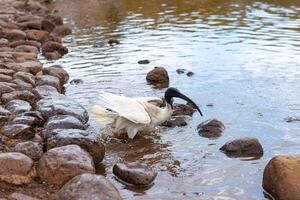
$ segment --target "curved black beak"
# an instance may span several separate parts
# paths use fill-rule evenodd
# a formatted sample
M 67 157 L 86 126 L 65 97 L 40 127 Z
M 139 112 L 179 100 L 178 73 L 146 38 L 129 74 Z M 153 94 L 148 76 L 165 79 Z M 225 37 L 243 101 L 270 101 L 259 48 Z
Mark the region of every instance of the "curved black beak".
M 180 98 L 185 100 L 189 103 L 193 105 L 192 106 L 198 110 L 201 116 L 203 116 L 202 112 L 201 111 L 197 105 L 189 98 L 180 92 L 178 89 L 170 87 L 170 88 L 167 89 L 165 93 L 165 99 L 168 103 L 172 105 L 172 100 L 170 100 L 174 97 Z

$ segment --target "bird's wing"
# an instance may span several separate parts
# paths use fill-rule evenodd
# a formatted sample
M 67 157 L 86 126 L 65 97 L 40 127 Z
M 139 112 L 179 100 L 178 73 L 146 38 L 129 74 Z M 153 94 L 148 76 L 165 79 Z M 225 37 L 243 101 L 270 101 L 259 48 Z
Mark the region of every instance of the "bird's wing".
M 133 98 L 135 99 L 139 102 L 143 103 L 147 102 L 154 105 L 159 107 L 163 104 L 163 100 L 161 98 L 155 97 L 136 97 L 138 98 Z
M 98 101 L 97 101 L 95 106 L 99 106 L 112 113 L 116 113 L 116 114 L 129 120 L 135 123 L 142 124 L 148 124 L 152 121 L 151 120 L 148 114 L 145 110 L 143 106 L 135 99 L 134 98 L 130 98 L 109 93 L 102 93 L 104 94 L 100 94 Z

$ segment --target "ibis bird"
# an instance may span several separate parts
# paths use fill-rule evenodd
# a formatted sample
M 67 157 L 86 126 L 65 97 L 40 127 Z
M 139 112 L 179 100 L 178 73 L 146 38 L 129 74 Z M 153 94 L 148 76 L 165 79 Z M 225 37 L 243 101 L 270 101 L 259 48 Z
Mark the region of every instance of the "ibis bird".
M 115 131 L 126 131 L 129 138 L 133 139 L 139 131 L 142 131 L 152 129 L 166 121 L 169 120 L 173 112 L 173 98 L 180 98 L 185 100 L 194 106 L 199 112 L 202 117 L 202 113 L 198 106 L 189 98 L 183 94 L 176 88 L 170 87 L 165 91 L 164 98 L 152 97 L 144 97 L 130 98 L 123 96 L 116 95 L 111 93 L 101 93 L 95 105 L 92 108 L 92 117 L 101 123 L 110 127 Z

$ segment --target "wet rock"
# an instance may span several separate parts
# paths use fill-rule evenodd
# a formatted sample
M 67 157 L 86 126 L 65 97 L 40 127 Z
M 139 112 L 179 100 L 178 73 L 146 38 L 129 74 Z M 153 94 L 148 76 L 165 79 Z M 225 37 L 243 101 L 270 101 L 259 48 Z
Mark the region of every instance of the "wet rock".
M 108 40 L 108 44 L 113 45 L 120 44 L 120 41 L 119 40 L 115 38 L 112 38 Z
M 12 81 L 12 77 L 7 75 L 1 74 L 0 75 L 0 82 L 8 82 Z
M 11 66 L 11 70 L 12 69 L 16 71 L 28 72 L 34 74 L 36 74 L 42 70 L 42 63 L 41 63 L 38 61 L 24 61 L 26 62 L 19 63 L 15 63 L 15 64 Z
M 33 86 L 31 84 L 24 81 L 20 79 L 15 79 L 11 82 L 17 85 L 17 89 L 22 90 L 31 90 Z
M 92 159 L 88 153 L 80 148 L 79 146 L 75 145 L 67 145 L 69 146 L 58 147 L 50 150 L 45 153 L 39 161 L 38 166 L 38 174 L 43 180 L 49 184 L 61 185 L 73 177 L 83 173 L 95 173 L 94 165 Z
M 54 65 L 43 69 L 43 74 L 48 75 L 49 75 L 57 77 L 60 81 L 62 85 L 66 83 L 69 79 L 69 75 L 66 70 L 64 70 L 62 66 L 58 65 Z
M 81 79 L 72 79 L 70 82 L 71 85 L 76 85 L 84 83 L 83 82 L 83 80 Z
M 12 200 L 38 200 L 38 199 L 24 194 L 17 192 L 12 193 L 10 196 L 9 194 L 9 199 Z
M 41 20 L 31 20 L 29 21 L 23 22 L 18 24 L 19 26 L 25 29 L 35 29 L 40 30 L 42 27 Z
M 10 87 L 12 86 L 8 83 L 4 82 L 0 82 L 0 96 L 5 93 L 9 93 L 15 91 L 15 88 L 14 87 Z
M 7 34 L 7 39 L 10 41 L 24 40 L 26 36 L 26 33 L 20 30 L 14 29 L 16 30 L 13 30 L 8 33 Z
M 114 165 L 113 170 L 114 175 L 115 175 L 121 180 L 126 182 L 127 183 L 139 186 L 145 186 L 149 185 L 153 182 L 157 175 L 157 171 L 156 173 L 154 170 L 147 168 L 130 168 L 125 165 L 126 164 L 119 163 Z
M 64 37 L 71 34 L 72 32 L 70 28 L 68 26 L 64 25 L 59 25 L 61 26 L 56 26 L 54 29 L 51 34 L 55 35 L 53 36 Z
M 22 90 L 24 91 L 15 91 L 8 93 L 6 93 L 2 94 L 2 100 L 4 103 L 8 103 L 9 101 L 16 100 L 16 99 L 23 100 L 29 102 L 33 105 L 36 100 L 36 97 L 30 92 L 26 90 Z
M 57 90 L 57 91 L 61 92 L 62 91 L 62 87 L 60 83 L 60 81 L 57 77 L 49 75 L 43 75 L 41 76 L 37 76 L 36 79 L 36 85 L 38 86 L 45 85 L 49 85 L 56 88 Z
M 31 182 L 31 178 L 30 175 L 33 164 L 33 161 L 27 156 L 21 153 L 15 152 L 11 152 L 9 153 L 0 153 L 0 167 L 1 165 L 0 172 L 0 180 L 9 183 L 18 185 L 25 184 Z
M 20 45 L 16 47 L 15 50 L 17 52 L 31 52 L 37 54 L 39 53 L 39 51 L 37 47 L 28 45 Z
M 288 117 L 286 119 L 285 117 L 285 121 L 288 123 L 295 122 L 299 121 L 298 122 L 300 121 L 300 117 Z
M 52 30 L 55 28 L 55 24 L 49 20 L 47 19 L 43 19 L 41 22 L 42 30 L 48 31 L 49 33 L 53 31 Z
M 258 139 L 254 138 L 244 137 L 245 138 L 241 138 L 230 141 L 223 145 L 220 149 L 222 151 L 227 155 L 230 157 L 243 157 L 250 156 L 261 157 L 263 154 L 263 148 Z
M 195 111 L 196 111 L 191 105 L 185 104 L 174 104 L 173 108 L 173 112 L 172 116 L 176 116 L 185 115 L 192 116 Z
M 34 95 L 36 95 L 39 99 L 51 96 L 58 95 L 60 94 L 55 87 L 54 87 L 47 85 L 43 85 L 35 87 L 32 91 Z
M 186 75 L 189 77 L 193 76 L 194 74 L 194 72 L 189 71 L 189 73 L 188 71 Z
M 23 142 L 16 145 L 12 150 L 12 152 L 17 152 L 22 153 L 26 155 L 32 159 L 34 160 L 38 160 L 42 157 L 43 153 L 43 151 L 42 146 L 38 143 L 30 141 L 26 141 L 28 142 Z
M 84 173 L 73 178 L 64 185 L 59 191 L 56 196 L 57 200 L 80 200 L 84 199 L 103 200 L 122 200 L 122 198 L 117 190 L 104 176 L 91 174 L 87 173 Z
M 204 137 L 211 138 L 216 138 L 220 136 L 221 136 L 221 134 L 225 129 L 225 127 L 221 121 L 214 119 L 210 120 L 208 120 L 201 123 L 197 126 L 198 134 Z
M 91 155 L 95 163 L 101 162 L 104 158 L 105 150 L 104 146 L 96 135 L 84 130 L 76 129 L 56 129 L 51 132 L 52 136 L 48 138 L 47 143 L 47 149 L 51 149 L 56 147 L 63 146 L 71 144 L 75 144 L 79 146 L 86 151 Z
M 184 69 L 180 68 L 176 70 L 177 74 L 184 74 L 186 71 L 186 69 Z
M 11 122 L 8 123 L 11 124 L 20 124 L 27 125 L 31 127 L 35 127 L 39 126 L 41 122 L 40 119 L 37 118 L 32 116 L 28 116 L 20 114 L 21 115 L 17 115 Z
M 34 133 L 31 127 L 27 125 L 19 124 L 10 124 L 3 126 L 0 130 L 0 132 L 1 134 L 6 136 L 11 139 L 30 139 L 34 137 Z
M 9 43 L 9 46 L 13 48 L 16 48 L 17 46 L 24 45 L 34 46 L 39 50 L 41 47 L 41 43 L 33 40 L 19 40 L 21 41 L 16 41 Z
M 42 45 L 42 51 L 43 55 L 48 52 L 52 52 L 56 51 L 62 56 L 68 53 L 68 49 L 61 44 L 61 43 L 50 41 L 46 42 Z
M 300 157 L 286 156 L 276 156 L 271 159 L 267 165 L 264 170 L 263 179 L 263 187 L 265 191 L 272 195 L 274 199 L 279 200 L 294 200 L 299 199 L 300 195 L 300 172 L 299 174 L 300 168 Z
M 35 85 L 35 79 L 34 75 L 30 74 L 32 73 L 24 72 L 18 72 L 14 74 L 14 78 L 17 79 L 23 80 L 24 81 L 32 85 Z
M 174 127 L 178 126 L 179 127 L 186 126 L 187 124 L 187 123 L 183 117 L 175 117 L 171 118 L 171 119 L 167 121 L 162 124 L 164 126 L 170 127 Z
M 56 60 L 62 58 L 62 57 L 61 53 L 60 55 L 58 51 L 53 51 L 55 52 L 46 52 L 43 54 L 47 60 Z
M 150 61 L 146 59 L 144 60 L 140 60 L 139 59 L 138 64 L 149 64 L 150 62 Z
M 22 113 L 24 112 L 29 111 L 33 108 L 31 106 L 28 102 L 21 100 L 12 100 L 8 102 L 5 106 L 6 109 L 8 110 L 12 113 L 17 114 Z
M 149 72 L 148 73 L 146 77 L 147 81 L 154 84 L 157 83 L 167 83 L 169 82 L 169 78 L 168 73 L 165 69 L 166 68 L 160 67 L 155 67 L 154 69 Z
M 3 126 L 7 121 L 8 123 L 9 118 L 11 114 L 11 112 L 5 109 L 1 106 L 0 107 L 0 127 Z
M 85 124 L 88 120 L 89 116 L 87 110 L 82 106 L 76 102 L 72 99 L 69 98 L 64 95 L 56 95 L 58 96 L 48 97 L 42 99 L 38 102 L 37 103 L 37 110 L 42 114 L 45 119 L 47 119 L 55 115 L 68 115 L 73 116 L 80 120 L 81 122 Z
M 38 41 L 42 43 L 42 41 L 46 40 L 46 38 L 50 37 L 50 35 L 47 31 L 39 30 L 27 30 L 26 33 L 26 38 L 29 40 L 33 40 Z
M 208 107 L 213 107 L 214 105 L 214 103 L 209 103 L 205 105 Z

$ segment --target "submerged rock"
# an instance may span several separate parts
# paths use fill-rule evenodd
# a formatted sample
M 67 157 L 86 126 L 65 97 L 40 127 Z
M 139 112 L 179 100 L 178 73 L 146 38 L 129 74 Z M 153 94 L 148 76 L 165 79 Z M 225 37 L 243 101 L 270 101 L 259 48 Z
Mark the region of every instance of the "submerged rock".
M 214 119 L 210 120 L 208 120 L 201 123 L 197 126 L 198 134 L 204 137 L 211 138 L 216 138 L 220 136 L 221 136 L 221 134 L 225 129 L 225 127 L 221 121 Z
M 171 119 L 167 121 L 162 124 L 164 126 L 171 127 L 173 127 L 180 126 L 178 127 L 185 126 L 187 125 L 187 122 L 186 122 L 184 117 L 172 117 Z
M 119 40 L 115 38 L 112 38 L 108 40 L 108 44 L 112 45 L 116 44 L 120 44 L 120 41 Z
M 186 75 L 189 77 L 193 76 L 194 74 L 194 72 L 189 71 L 189 73 L 188 71 Z
M 83 80 L 81 79 L 72 79 L 70 82 L 71 85 L 76 85 L 84 83 L 83 82 Z
M 264 151 L 262 146 L 259 142 L 258 139 L 254 138 L 244 137 L 245 138 L 241 138 L 230 141 L 223 145 L 220 149 L 222 151 L 227 155 L 231 157 L 240 157 L 251 156 L 260 157 L 262 156 Z
M 122 200 L 122 198 L 117 190 L 104 176 L 91 174 L 87 173 L 84 173 L 73 178 L 64 185 L 59 191 L 56 195 L 56 199 L 59 200 L 81 200 L 85 199 L 102 200 Z
M 286 156 L 274 156 L 269 162 L 266 166 L 264 170 L 263 177 L 263 187 L 267 193 L 269 193 L 274 199 L 279 200 L 294 200 L 299 199 L 300 195 L 300 172 L 299 174 L 300 168 L 300 157 Z
M 32 159 L 34 160 L 38 160 L 42 157 L 43 153 L 43 151 L 42 147 L 39 143 L 30 141 L 26 141 L 28 142 L 23 142 L 16 145 L 12 150 L 14 152 L 18 152 L 22 153 L 26 155 Z
M 177 74 L 184 74 L 186 71 L 186 69 L 184 69 L 180 68 L 176 70 Z
M 124 164 L 119 163 L 114 165 L 113 170 L 114 175 L 115 175 L 121 180 L 126 182 L 127 183 L 139 186 L 145 186 L 149 185 L 153 182 L 157 175 L 157 172 L 149 168 L 130 168 L 128 167 Z
M 161 67 L 155 67 L 154 69 L 149 72 L 148 73 L 146 77 L 147 81 L 152 84 L 165 83 L 169 83 L 169 78 L 168 73 L 165 68 Z
M 95 169 L 93 161 L 90 155 L 86 151 L 82 150 L 79 146 L 75 145 L 68 145 L 51 149 L 45 153 L 39 161 L 38 166 L 38 174 L 43 180 L 49 184 L 61 185 L 75 176 L 84 173 L 95 173 Z
M 59 25 L 61 26 L 56 26 L 53 30 L 51 34 L 55 36 L 62 37 L 69 35 L 73 32 L 72 31 L 68 26 L 64 25 Z
M 144 60 L 140 60 L 139 59 L 138 64 L 149 64 L 150 62 L 150 61 L 146 59 Z
M 173 108 L 173 112 L 172 116 L 186 115 L 191 116 L 192 116 L 195 111 L 196 111 L 191 105 L 185 104 L 174 104 Z
M 48 150 L 56 147 L 68 145 L 73 144 L 75 144 L 79 146 L 86 151 L 91 155 L 95 163 L 101 162 L 104 158 L 105 150 L 104 146 L 96 135 L 87 131 L 78 129 L 56 129 L 49 133 L 49 135 L 53 135 L 47 139 L 47 148 Z

